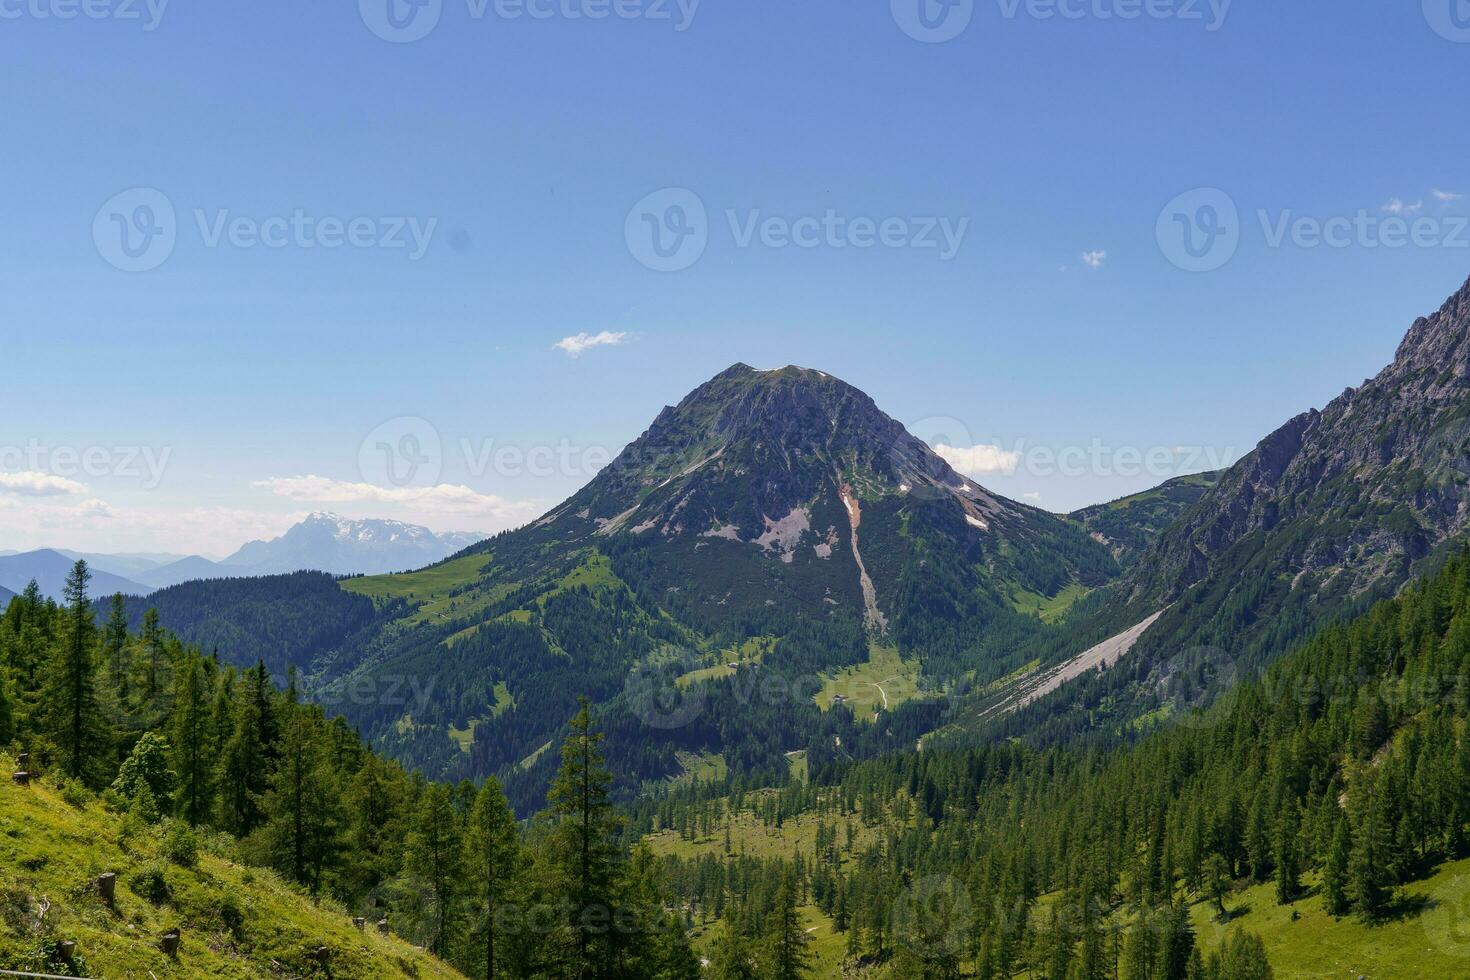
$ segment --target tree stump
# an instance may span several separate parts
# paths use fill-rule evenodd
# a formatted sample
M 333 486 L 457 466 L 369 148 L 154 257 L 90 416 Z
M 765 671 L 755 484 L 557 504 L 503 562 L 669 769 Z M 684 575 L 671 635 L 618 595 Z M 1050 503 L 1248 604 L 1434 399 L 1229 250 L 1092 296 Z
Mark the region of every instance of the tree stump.
M 57 949 L 61 960 L 67 963 L 71 963 L 74 957 L 77 945 L 76 941 L 69 941 L 59 941 Z
M 99 893 L 103 902 L 110 908 L 115 906 L 115 895 L 116 873 L 108 872 L 100 875 L 96 882 Z
M 180 931 L 176 928 L 163 934 L 161 938 L 160 945 L 164 953 L 171 957 L 176 957 L 180 944 Z
M 387 935 L 389 931 L 389 924 L 387 918 L 381 918 L 377 923 L 377 928 L 380 934 Z
M 19 754 L 17 761 L 19 769 L 28 770 L 29 768 L 30 752 L 23 752 Z
M 16 785 L 24 787 L 29 785 L 30 775 L 28 771 L 18 771 L 13 773 L 12 780 Z
M 310 958 L 323 968 L 326 968 L 331 958 L 331 951 L 329 947 L 321 946 L 311 952 Z
M 354 917 L 352 921 L 355 928 L 361 931 L 365 929 L 365 923 L 366 921 L 364 917 Z

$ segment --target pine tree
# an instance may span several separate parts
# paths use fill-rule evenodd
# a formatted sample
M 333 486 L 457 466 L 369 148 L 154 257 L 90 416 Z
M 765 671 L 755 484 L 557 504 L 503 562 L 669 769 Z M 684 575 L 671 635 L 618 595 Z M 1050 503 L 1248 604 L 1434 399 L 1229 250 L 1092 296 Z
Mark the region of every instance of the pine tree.
M 559 890 L 572 912 L 568 925 L 572 934 L 570 975 L 580 978 L 599 976 L 600 965 L 611 959 L 606 948 L 617 935 L 607 927 L 616 905 L 618 877 L 617 850 L 613 841 L 618 821 L 608 798 L 612 777 L 604 767 L 600 747 L 604 735 L 593 730 L 588 701 L 584 698 L 562 748 L 562 761 L 548 796 L 556 824 L 547 856 Z
M 1158 979 L 1163 980 L 1185 980 L 1191 955 L 1195 952 L 1195 936 L 1186 905 L 1181 903 L 1172 907 L 1163 913 L 1163 934 L 1160 941 Z
M 1389 902 L 1391 886 L 1385 858 L 1390 848 L 1390 832 L 1383 815 L 1381 803 L 1376 799 L 1370 802 L 1356 832 L 1348 869 L 1348 893 L 1352 899 L 1354 909 L 1367 920 L 1374 920 L 1380 917 Z
M 219 799 L 220 823 L 227 830 L 241 837 L 246 836 L 262 822 L 261 802 L 269 786 L 265 748 L 261 742 L 261 694 L 257 686 L 262 677 L 256 671 L 247 672 L 244 688 L 234 700 L 231 724 L 221 752 L 219 775 Z
M 483 977 L 493 980 L 496 975 L 497 920 L 502 906 L 516 894 L 523 862 L 514 816 L 498 781 L 492 776 L 482 786 L 471 809 L 464 832 L 464 865 L 469 897 L 477 906 L 477 920 L 484 923 L 473 931 L 482 934 L 470 940 L 484 957 Z
M 1283 805 L 1277 826 L 1274 847 L 1276 896 L 1279 904 L 1289 904 L 1294 900 L 1300 889 L 1300 853 L 1298 839 L 1300 828 L 1300 817 L 1295 800 L 1289 800 Z
M 1351 908 L 1348 894 L 1349 880 L 1348 875 L 1352 842 L 1350 825 L 1345 815 L 1339 813 L 1322 875 L 1322 890 L 1327 911 L 1334 916 L 1344 915 Z
M 280 763 L 275 772 L 266 805 L 268 816 L 265 836 L 272 864 L 314 893 L 320 890 L 327 872 L 334 867 L 338 854 L 342 802 L 337 775 L 331 768 L 325 742 L 309 709 L 296 706 L 286 720 L 282 739 Z
M 767 932 L 766 969 L 761 974 L 775 980 L 798 980 L 809 975 L 811 954 L 807 948 L 808 939 L 798 914 L 794 884 L 784 877 L 777 893 Z
M 181 665 L 176 681 L 173 715 L 174 768 L 178 775 L 177 803 L 180 815 L 193 827 L 205 822 L 212 811 L 214 769 L 216 762 L 213 729 L 210 723 L 211 705 L 204 669 L 197 651 L 190 651 Z
M 52 662 L 43 697 L 48 724 L 47 728 L 59 750 L 63 769 L 68 775 L 99 787 L 110 774 L 104 771 L 109 737 L 97 703 L 95 684 L 96 624 L 87 591 L 91 575 L 85 560 L 78 560 L 67 577 L 64 593 L 66 604 L 58 651 Z
M 141 635 L 144 659 L 143 670 L 143 695 L 150 706 L 155 701 L 161 690 L 165 652 L 164 639 L 160 614 L 156 608 L 150 608 L 144 615 Z
M 736 924 L 738 916 L 728 915 L 711 951 L 708 980 L 757 980 L 757 975 L 748 937 L 741 932 Z
M 109 681 L 121 699 L 125 700 L 127 695 L 127 675 L 126 649 L 128 635 L 125 599 L 121 593 L 115 593 L 111 599 L 109 616 L 103 632 L 103 658 L 108 674 Z
M 1263 943 L 1259 937 L 1236 929 L 1222 943 L 1219 953 L 1211 958 L 1212 974 L 1222 980 L 1273 980 L 1274 976 L 1267 957 Z
M 438 956 L 444 956 L 454 940 L 459 922 L 459 899 L 463 886 L 458 819 L 448 786 L 435 782 L 428 787 L 419 806 L 412 831 L 406 843 L 405 856 L 407 869 L 422 880 L 427 890 L 432 910 L 428 927 L 428 949 Z

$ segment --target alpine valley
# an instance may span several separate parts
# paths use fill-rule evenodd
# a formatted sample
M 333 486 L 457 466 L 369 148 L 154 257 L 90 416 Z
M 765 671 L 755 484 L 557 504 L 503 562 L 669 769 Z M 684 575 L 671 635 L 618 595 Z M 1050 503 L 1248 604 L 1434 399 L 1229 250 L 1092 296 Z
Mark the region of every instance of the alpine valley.
M 1470 286 L 1411 328 L 1394 362 L 1377 377 L 1283 426 L 1227 472 L 1182 477 L 1145 494 L 1062 517 L 998 496 L 955 470 L 854 387 L 817 369 L 730 367 L 666 410 L 590 484 L 530 526 L 496 536 L 418 572 L 340 580 L 316 574 L 180 584 L 132 605 L 135 623 L 150 606 L 183 638 L 247 666 L 260 657 L 274 673 L 296 670 L 305 689 L 390 755 L 443 778 L 500 776 L 522 813 L 536 808 L 555 767 L 553 747 L 584 695 L 607 733 L 609 762 L 625 797 L 661 781 L 729 774 L 757 786 L 856 757 L 1019 734 L 1040 744 L 1079 737 L 1108 742 L 1209 700 L 1211 692 L 1262 666 L 1320 626 L 1360 611 L 1441 563 L 1463 530 L 1470 459 L 1470 400 L 1466 399 Z
M 730 367 L 666 410 L 593 481 L 540 519 L 408 572 L 362 576 L 306 571 L 179 582 L 143 598 L 91 598 L 85 561 L 61 577 L 62 607 L 28 582 L 0 616 L 0 740 L 60 769 L 37 786 L 19 769 L 0 824 L 24 873 L 0 872 L 0 955 L 27 968 L 74 969 L 76 948 L 44 936 L 80 929 L 107 967 L 164 963 L 103 910 L 82 904 L 45 927 L 46 890 L 85 894 L 59 856 L 79 832 L 119 843 L 90 859 L 127 869 L 134 921 L 159 929 L 182 914 L 215 936 L 190 962 L 209 970 L 306 969 L 335 954 L 346 976 L 430 975 L 441 966 L 518 977 L 1045 977 L 1064 980 L 1460 975 L 1466 958 L 1454 919 L 1470 889 L 1470 549 L 1470 283 L 1406 336 L 1392 365 L 1325 407 L 1291 420 L 1225 472 L 1186 474 L 1140 494 L 1060 516 L 999 496 L 957 471 L 855 388 L 817 369 Z M 276 542 L 244 550 L 287 567 L 350 545 L 434 547 L 412 528 L 356 525 L 321 514 Z M 609 937 L 563 922 L 548 934 L 505 926 L 489 910 L 517 895 L 534 908 L 612 902 L 641 926 Z M 304 899 L 326 892 L 437 957 L 374 970 L 374 946 Z M 192 827 L 221 830 L 205 866 Z M 287 931 L 267 935 L 253 909 L 269 908 Z

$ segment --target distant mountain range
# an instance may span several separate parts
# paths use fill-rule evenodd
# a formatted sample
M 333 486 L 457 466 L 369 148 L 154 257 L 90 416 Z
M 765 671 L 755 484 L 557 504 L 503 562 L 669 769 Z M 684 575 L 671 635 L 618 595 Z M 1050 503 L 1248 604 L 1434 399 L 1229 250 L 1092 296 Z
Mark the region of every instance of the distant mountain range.
M 43 595 L 60 600 L 63 594 L 66 579 L 77 558 L 56 550 L 43 549 L 30 552 L 0 557 L 0 588 L 19 594 L 34 579 Z M 92 568 L 90 591 L 93 596 L 112 594 L 120 592 L 126 595 L 143 595 L 153 590 L 144 585 L 96 566 Z
M 356 520 L 316 512 L 275 540 L 250 542 L 223 561 L 164 553 L 130 554 L 97 554 L 55 549 L 0 554 L 0 588 L 17 594 L 34 578 L 43 593 L 59 600 L 66 573 L 78 558 L 86 560 L 93 572 L 92 595 L 122 594 L 140 596 L 188 581 L 266 576 L 306 570 L 324 571 L 334 575 L 371 574 L 410 570 L 433 564 L 484 539 L 486 535 L 471 533 L 436 534 L 425 527 L 388 520 Z
M 418 569 L 439 561 L 485 539 L 488 535 L 464 532 L 437 534 L 424 527 L 391 520 L 355 520 L 328 513 L 315 513 L 276 539 L 249 542 L 219 565 L 231 574 L 266 575 L 312 570 L 338 574 L 377 574 Z

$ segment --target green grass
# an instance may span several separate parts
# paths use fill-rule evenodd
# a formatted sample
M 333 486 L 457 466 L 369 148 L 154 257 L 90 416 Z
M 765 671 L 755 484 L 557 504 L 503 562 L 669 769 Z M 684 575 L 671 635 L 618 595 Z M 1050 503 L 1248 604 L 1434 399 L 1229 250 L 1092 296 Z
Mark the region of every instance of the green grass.
M 591 554 L 584 563 L 578 566 L 565 576 L 558 584 L 557 591 L 569 591 L 578 587 L 584 587 L 594 591 L 601 589 L 624 589 L 624 584 L 613 571 L 610 559 L 600 554 Z
M 811 976 L 815 978 L 839 977 L 845 954 L 847 940 L 845 934 L 835 932 L 831 919 L 814 906 L 800 906 L 798 910 L 807 940 L 810 957 Z M 691 933 L 691 940 L 697 955 L 707 958 L 723 927 L 716 921 L 708 924 L 697 924 Z
M 727 648 L 712 655 L 715 662 L 711 666 L 687 672 L 676 679 L 676 685 L 682 689 L 696 683 L 720 680 L 734 675 L 738 672 L 727 665 L 733 662 L 744 664 L 761 663 L 766 655 L 775 647 L 777 639 L 773 637 L 754 637 L 735 647 Z
M 1203 902 L 1191 909 L 1199 945 L 1204 949 L 1214 949 L 1230 929 L 1238 926 L 1261 936 L 1278 979 L 1363 977 L 1379 980 L 1411 980 L 1470 976 L 1470 859 L 1443 864 L 1430 878 L 1401 887 L 1397 913 L 1382 924 L 1369 925 L 1354 917 L 1334 918 L 1327 913 L 1315 889 L 1289 906 L 1278 906 L 1272 883 L 1248 888 L 1227 898 L 1226 905 L 1233 915 L 1227 926 L 1215 922 L 1213 906 Z
M 455 742 L 463 753 L 468 754 L 472 749 L 476 728 L 482 723 L 498 717 L 507 711 L 514 710 L 516 702 L 507 685 L 503 681 L 497 683 L 494 689 L 496 701 L 490 708 L 489 713 L 469 720 L 466 727 L 462 729 L 451 725 L 446 732 L 451 740 Z
M 1010 596 L 1011 605 L 1016 611 L 1029 616 L 1038 616 L 1043 622 L 1052 623 L 1063 617 L 1076 603 L 1089 594 L 1089 589 L 1075 582 L 1062 589 L 1053 597 L 1047 597 L 1038 593 L 1023 590 L 1014 592 Z
M 22 789 L 7 782 L 0 786 L 0 967 L 36 968 L 23 958 L 39 938 L 75 940 L 88 977 L 161 979 L 195 977 L 247 978 L 318 975 L 307 954 L 321 945 L 332 950 L 332 976 L 340 978 L 393 977 L 447 978 L 460 976 L 450 968 L 399 939 L 353 928 L 348 910 L 329 900 L 314 901 L 269 871 L 244 867 L 224 857 L 232 842 L 222 837 L 203 848 L 196 869 L 170 864 L 163 860 L 155 831 L 128 837 L 122 833 L 122 820 L 95 802 L 74 808 L 43 782 Z M 156 863 L 162 870 L 173 896 L 158 907 L 135 894 L 128 885 L 136 871 Z M 105 907 L 89 883 L 105 870 L 118 873 L 115 911 Z M 158 947 L 160 934 L 176 926 L 183 932 L 177 961 L 169 959 Z M 50 902 L 39 931 L 35 929 L 36 913 L 42 900 Z M 8 773 L 13 760 L 4 759 L 0 766 Z
M 470 615 L 499 601 L 516 589 L 515 583 L 505 583 L 485 588 L 469 588 L 482 579 L 492 560 L 489 555 L 480 554 L 463 557 L 413 573 L 376 576 L 344 580 L 341 584 L 345 590 L 370 597 L 378 602 L 401 598 L 415 605 L 414 613 L 404 620 L 411 625 L 427 622 L 441 622 Z
M 824 712 L 833 709 L 834 697 L 841 696 L 856 718 L 872 722 L 883 709 L 891 710 L 919 696 L 920 669 L 918 661 L 904 661 L 896 648 L 870 643 L 868 662 L 844 669 L 827 677 L 815 698 L 816 705 Z
M 690 785 L 696 783 L 723 782 L 728 774 L 728 764 L 722 755 L 715 753 L 695 753 L 681 751 L 675 753 L 682 768 L 681 774 L 670 778 L 672 783 Z
M 804 813 L 785 818 L 782 827 L 768 826 L 747 809 L 735 814 L 729 821 L 732 854 L 744 854 L 756 858 L 783 858 L 788 860 L 798 853 L 809 855 L 815 850 L 818 825 L 823 822 L 837 828 L 840 865 L 845 868 L 856 855 L 877 842 L 880 836 L 879 828 L 866 826 L 856 817 L 851 818 L 855 833 L 853 849 L 845 848 L 845 819 L 839 816 Z M 647 836 L 645 840 L 656 855 L 670 855 L 690 859 L 712 856 L 723 858 L 725 854 L 725 822 L 720 820 L 708 835 L 700 835 L 691 840 L 683 838 L 677 830 L 665 830 Z

